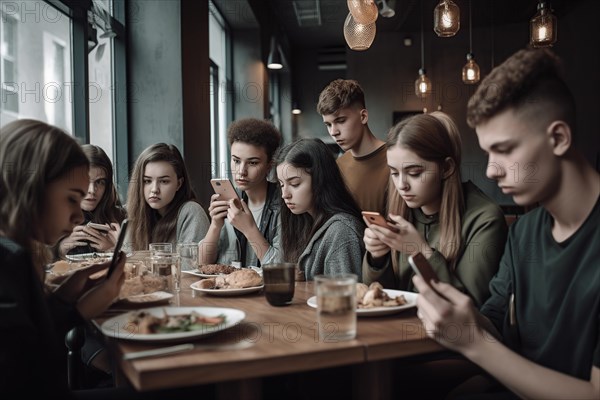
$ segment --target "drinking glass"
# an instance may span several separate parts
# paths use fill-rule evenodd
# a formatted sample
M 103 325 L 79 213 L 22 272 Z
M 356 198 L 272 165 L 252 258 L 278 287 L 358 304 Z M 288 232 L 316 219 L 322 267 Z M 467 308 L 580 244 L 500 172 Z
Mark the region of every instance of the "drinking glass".
M 168 253 L 173 253 L 173 248 L 172 243 L 150 243 L 149 245 L 149 249 L 152 256 L 157 255 Z
M 341 274 L 337 275 L 319 275 L 315 276 L 315 283 L 317 302 L 317 319 L 320 339 L 327 342 L 335 342 L 343 340 L 350 340 L 356 338 L 356 288 L 357 276 L 352 274 Z
M 181 275 L 181 266 L 179 253 L 163 253 L 151 256 L 152 274 L 159 279 L 163 280 L 164 284 L 163 285 L 164 291 L 175 294 L 179 293 L 180 289 Z
M 296 264 L 292 263 L 275 263 L 271 264 L 266 264 L 262 266 L 264 284 L 265 296 L 270 305 L 277 306 L 283 306 L 291 304 L 294 295 L 295 283 L 295 274 Z
M 189 242 L 185 243 L 177 243 L 177 253 L 179 254 L 181 262 L 181 270 L 183 271 L 196 270 L 198 267 L 198 243 Z

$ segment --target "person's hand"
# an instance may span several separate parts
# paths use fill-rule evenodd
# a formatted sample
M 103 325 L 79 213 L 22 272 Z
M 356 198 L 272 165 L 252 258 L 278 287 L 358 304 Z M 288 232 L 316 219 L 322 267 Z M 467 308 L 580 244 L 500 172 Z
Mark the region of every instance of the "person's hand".
M 121 287 L 125 279 L 124 268 L 127 257 L 121 252 L 115 268 L 111 276 L 101 281 L 86 292 L 78 299 L 76 307 L 83 318 L 88 320 L 101 314 L 118 298 Z M 105 266 L 110 263 L 104 263 Z
M 389 214 L 389 219 L 395 223 L 396 231 L 382 227 L 373 224 L 369 227 L 381 242 L 393 249 L 408 255 L 413 255 L 419 252 L 423 253 L 428 259 L 433 251 L 423 236 L 417 230 L 413 224 L 398 215 Z
M 253 229 L 258 229 L 257 225 L 249 208 L 243 200 L 233 199 L 229 201 L 229 209 L 227 213 L 227 218 L 232 225 L 246 236 L 248 236 L 248 233 Z
M 62 300 L 68 303 L 75 303 L 83 294 L 97 283 L 102 277 L 95 276 L 91 277 L 93 275 L 100 273 L 100 271 L 107 269 L 110 262 L 105 262 L 103 263 L 94 264 L 75 271 L 64 278 L 61 282 L 59 287 L 55 289 L 53 293 Z
M 418 315 L 426 330 L 427 335 L 449 349 L 464 353 L 479 340 L 492 339 L 492 336 L 483 330 L 478 323 L 477 312 L 470 298 L 449 284 L 441 282 L 431 282 L 433 289 L 419 276 L 415 275 L 413 279 L 413 283 L 420 293 L 417 299 Z
M 363 242 L 364 240 L 366 250 L 370 253 L 375 260 L 384 256 L 390 252 L 391 248 L 380 240 L 375 232 L 369 227 L 365 229 L 364 233 Z
M 64 257 L 71 250 L 76 247 L 83 246 L 87 245 L 88 235 L 84 230 L 85 226 L 79 225 L 74 228 L 72 233 L 68 236 L 63 239 L 60 243 L 59 248 L 60 255 Z
M 220 230 L 224 224 L 224 220 L 227 216 L 229 208 L 229 202 L 225 200 L 219 200 L 220 194 L 213 194 L 211 197 L 211 202 L 208 209 L 211 220 L 211 225 L 213 225 Z
M 118 232 L 120 232 L 120 226 L 118 229 L 116 237 L 113 230 L 105 231 L 96 229 L 89 226 L 85 226 L 82 231 L 89 235 L 87 239 L 92 247 L 100 251 L 106 251 L 114 249 L 118 236 Z

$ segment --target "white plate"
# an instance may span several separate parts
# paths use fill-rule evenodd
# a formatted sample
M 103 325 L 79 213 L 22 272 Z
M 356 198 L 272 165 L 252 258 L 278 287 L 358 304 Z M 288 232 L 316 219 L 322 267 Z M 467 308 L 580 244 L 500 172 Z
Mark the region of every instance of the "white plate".
M 259 291 L 265 286 L 263 285 L 257 286 L 244 288 L 226 289 L 207 289 L 199 287 L 199 282 L 192 283 L 190 286 L 194 291 L 211 295 L 218 296 L 232 296 L 248 294 Z
M 155 307 L 134 311 L 129 313 L 121 314 L 105 321 L 101 326 L 101 330 L 104 335 L 120 339 L 139 341 L 176 341 L 205 336 L 230 328 L 243 321 L 246 315 L 243 311 L 237 309 L 214 307 Z M 221 324 L 194 331 L 150 334 L 139 334 L 135 332 L 136 327 L 129 322 L 130 314 L 144 311 L 160 317 L 166 312 L 170 315 L 188 314 L 193 311 L 206 316 L 214 316 L 225 315 L 225 321 Z
M 363 308 L 357 309 L 357 316 L 366 317 L 372 317 L 392 314 L 403 310 L 409 308 L 415 307 L 418 293 L 388 289 L 383 289 L 392 299 L 403 294 L 408 303 L 400 306 L 383 307 Z M 312 296 L 307 301 L 307 305 L 314 308 L 317 308 L 317 301 L 316 296 Z
M 106 261 L 112 258 L 113 254 L 112 252 L 108 253 L 89 253 L 70 255 L 64 256 L 69 260 L 73 262 L 93 261 L 95 260 L 102 261 Z
M 206 274 L 200 273 L 198 269 L 194 269 L 196 270 L 188 270 L 182 271 L 182 273 L 196 276 L 204 278 L 213 278 L 217 277 L 221 275 L 226 275 L 224 274 L 216 274 L 214 275 L 210 274 Z
M 135 295 L 131 296 L 121 299 L 122 302 L 133 304 L 148 304 L 166 302 L 175 296 L 170 293 L 162 291 L 157 291 L 152 293 Z

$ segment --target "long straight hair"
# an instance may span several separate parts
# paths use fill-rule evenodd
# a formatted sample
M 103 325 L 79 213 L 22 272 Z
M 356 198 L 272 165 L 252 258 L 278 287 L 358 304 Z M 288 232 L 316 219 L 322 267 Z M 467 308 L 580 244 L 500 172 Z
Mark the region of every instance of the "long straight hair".
M 439 180 L 442 187 L 441 202 L 439 214 L 440 234 L 440 242 L 438 251 L 445 257 L 451 267 L 454 268 L 462 243 L 461 231 L 462 227 L 462 217 L 464 213 L 464 198 L 461 181 L 460 165 L 461 161 L 461 139 L 456 125 L 448 115 L 441 112 L 435 112 L 430 114 L 420 114 L 404 119 L 393 127 L 389 132 L 387 142 L 387 149 L 397 146 L 410 150 L 423 159 L 437 164 L 442 174 L 445 168 L 445 161 L 448 157 L 454 161 L 455 167 L 452 174 Z M 400 215 L 409 221 L 414 222 L 412 211 L 394 188 L 389 190 L 388 203 L 388 211 Z M 393 250 L 393 263 L 397 261 L 397 252 Z
M 334 157 L 331 151 L 324 142 L 318 139 L 301 139 L 282 147 L 275 157 L 275 165 L 277 166 L 283 163 L 288 163 L 294 167 L 302 169 L 311 176 L 312 182 L 311 186 L 313 199 L 314 218 L 308 213 L 294 215 L 282 201 L 281 205 L 282 245 L 285 259 L 290 262 L 296 262 L 317 230 L 330 218 L 337 213 L 348 213 L 359 218 L 360 210 L 345 184 Z
M 105 223 L 119 223 L 126 217 L 118 195 L 113 179 L 113 165 L 103 149 L 98 146 L 90 144 L 84 144 L 82 148 L 90 163 L 90 167 L 96 167 L 101 169 L 104 173 L 106 177 L 105 191 L 96 208 L 91 212 L 92 218 L 92 222 L 104 224 Z
M 133 250 L 146 250 L 151 242 L 170 242 L 176 233 L 177 218 L 179 210 L 185 202 L 196 199 L 195 193 L 191 187 L 186 167 L 180 152 L 176 146 L 163 143 L 158 143 L 147 148 L 139 155 L 134 166 L 128 190 L 127 210 L 129 221 Z M 178 179 L 184 179 L 173 200 L 167 205 L 165 214 L 161 217 L 157 210 L 152 209 L 146 202 L 144 194 L 144 174 L 147 163 L 163 161 L 172 165 Z
M 43 206 L 47 200 L 46 195 L 48 185 L 55 181 L 73 173 L 74 169 L 83 166 L 88 167 L 88 160 L 77 141 L 61 129 L 40 121 L 25 119 L 12 122 L 0 129 L 0 159 L 2 163 L 0 175 L 0 229 L 4 235 L 31 252 L 36 264 L 46 255 L 41 252 L 42 246 L 34 239 L 41 222 Z

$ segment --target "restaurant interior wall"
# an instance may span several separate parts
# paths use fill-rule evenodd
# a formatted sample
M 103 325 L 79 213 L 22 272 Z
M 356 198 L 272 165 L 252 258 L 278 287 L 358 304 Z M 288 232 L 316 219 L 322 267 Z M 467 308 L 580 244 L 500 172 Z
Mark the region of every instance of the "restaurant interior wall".
M 318 70 L 315 57 L 317 49 L 293 49 L 304 57 L 296 57 L 297 78 L 302 83 L 304 112 L 298 122 L 298 131 L 301 136 L 314 136 L 329 140 L 321 118 L 315 111 L 319 93 L 325 84 L 335 78 L 357 79 L 364 89 L 369 113 L 369 126 L 375 135 L 384 140 L 393 123 L 392 118 L 394 111 L 434 111 L 439 107 L 455 119 L 463 137 L 463 179 L 471 179 L 500 204 L 513 204 L 512 199 L 502 194 L 495 183 L 485 177 L 486 157 L 479 147 L 475 132 L 467 126 L 465 115 L 467 102 L 477 85 L 464 85 L 461 80 L 461 69 L 465 62 L 465 53 L 468 48 L 468 31 L 461 31 L 453 38 L 438 38 L 431 29 L 425 31 L 425 66 L 433 84 L 433 95 L 422 101 L 414 95 L 414 83 L 420 63 L 420 47 L 414 44 L 419 38 L 418 34 L 405 32 L 379 33 L 370 49 L 363 52 L 357 52 L 346 49 L 347 70 L 330 72 Z M 599 166 L 600 136 L 593 117 L 597 106 L 597 95 L 600 91 L 600 79 L 597 73 L 600 69 L 600 52 L 581 42 L 583 37 L 590 34 L 588 27 L 592 25 L 600 11 L 600 2 L 591 0 L 582 3 L 570 13 L 559 19 L 559 39 L 553 50 L 565 60 L 567 80 L 575 95 L 577 103 L 578 145 L 593 164 Z M 529 28 L 527 23 L 495 26 L 494 57 L 496 66 L 510 55 L 527 44 L 529 40 Z M 491 29 L 487 27 L 473 27 L 473 49 L 485 78 L 491 68 Z M 405 47 L 402 43 L 407 34 L 413 38 L 413 46 Z

